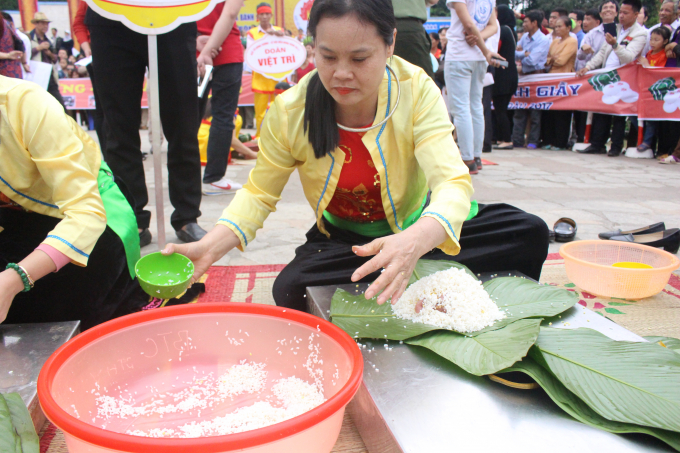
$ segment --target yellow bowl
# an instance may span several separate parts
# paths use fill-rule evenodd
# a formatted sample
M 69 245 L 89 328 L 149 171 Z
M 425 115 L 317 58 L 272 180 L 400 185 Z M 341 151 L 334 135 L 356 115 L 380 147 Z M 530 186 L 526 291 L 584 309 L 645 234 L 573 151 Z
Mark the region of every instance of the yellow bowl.
M 668 282 L 672 272 L 680 267 L 680 259 L 673 255 L 660 249 L 632 243 L 593 240 L 569 242 L 561 247 L 560 254 L 564 258 L 567 277 L 580 288 L 594 295 L 636 300 L 652 296 L 662 291 Z M 637 265 L 643 265 L 642 268 L 633 268 Z M 626 267 L 619 267 L 625 263 Z

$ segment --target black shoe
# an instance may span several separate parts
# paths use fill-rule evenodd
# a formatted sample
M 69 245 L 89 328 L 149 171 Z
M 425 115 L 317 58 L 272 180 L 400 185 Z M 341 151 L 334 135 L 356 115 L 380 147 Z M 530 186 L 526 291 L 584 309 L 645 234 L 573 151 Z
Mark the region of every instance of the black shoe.
M 659 232 L 665 230 L 665 222 L 660 222 L 655 224 L 654 224 L 631 230 L 623 231 L 619 229 L 613 231 L 607 232 L 599 233 L 598 237 L 603 240 L 608 240 L 615 236 L 622 236 L 630 234 L 636 235 L 641 234 L 647 234 Z
M 605 148 L 603 147 L 601 148 L 592 145 L 582 150 L 578 150 L 578 153 L 587 154 L 606 154 L 607 152 Z
M 139 233 L 140 243 L 140 248 L 144 247 L 150 244 L 152 239 L 152 235 L 147 227 Z
M 607 154 L 609 158 L 610 157 L 617 157 L 622 154 L 622 149 L 611 147 Z
M 475 157 L 475 163 L 477 166 L 478 170 L 482 170 L 483 168 L 482 159 L 478 157 Z
M 176 230 L 176 234 L 179 239 L 186 243 L 196 242 L 203 238 L 207 233 L 204 229 L 202 229 L 196 222 L 187 224 L 179 230 Z
M 653 247 L 661 248 L 670 253 L 677 254 L 680 247 L 680 229 L 676 228 L 671 229 L 649 234 L 641 235 L 635 234 L 637 235 L 630 234 L 610 237 L 612 241 L 630 242 Z
M 576 222 L 572 219 L 568 218 L 561 218 L 555 222 L 553 229 L 555 237 L 555 242 L 569 242 L 573 240 L 577 231 L 577 226 Z
M 469 174 L 471 175 L 475 175 L 478 174 L 478 168 L 475 160 L 471 160 L 473 161 L 464 161 L 464 162 L 467 166 L 469 170 Z

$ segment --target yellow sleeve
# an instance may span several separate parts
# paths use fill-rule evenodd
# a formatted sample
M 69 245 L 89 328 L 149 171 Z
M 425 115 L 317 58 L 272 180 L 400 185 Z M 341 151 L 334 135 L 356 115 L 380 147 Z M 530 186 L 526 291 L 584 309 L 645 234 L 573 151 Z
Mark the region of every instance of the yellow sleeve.
M 96 145 L 64 111 L 62 107 L 49 93 L 31 84 L 23 84 L 7 93 L 8 119 L 13 129 L 19 136 L 43 180 L 36 183 L 46 185 L 52 192 L 52 201 L 64 217 L 48 235 L 44 242 L 69 257 L 73 263 L 83 266 L 87 265 L 89 255 L 106 227 L 106 215 L 99 193 L 97 181 L 100 159 L 100 151 Z M 95 152 L 97 168 L 91 168 L 85 156 Z
M 297 162 L 292 156 L 288 139 L 288 117 L 282 97 L 278 96 L 268 111 L 263 124 L 259 141 L 259 150 L 256 164 L 243 188 L 237 192 L 235 198 L 224 211 L 217 223 L 229 227 L 241 241 L 239 248 L 242 251 L 252 241 L 270 213 L 275 211 L 282 191 L 296 166 Z
M 558 68 L 565 66 L 576 54 L 577 50 L 577 40 L 574 38 L 568 38 L 564 44 L 561 50 L 555 49 L 558 54 L 553 56 L 554 60 L 552 66 Z
M 425 174 L 428 185 L 432 193 L 430 204 L 421 215 L 433 218 L 438 221 L 447 232 L 449 239 L 439 246 L 441 250 L 450 255 L 458 254 L 460 250 L 459 238 L 463 221 L 467 218 L 470 208 L 470 198 L 473 192 L 469 171 L 462 159 L 452 136 L 453 127 L 450 122 L 448 112 L 438 89 L 430 77 L 423 71 L 418 71 L 414 77 L 413 83 L 414 97 L 417 101 L 414 110 L 413 123 L 413 131 L 415 146 L 415 156 Z

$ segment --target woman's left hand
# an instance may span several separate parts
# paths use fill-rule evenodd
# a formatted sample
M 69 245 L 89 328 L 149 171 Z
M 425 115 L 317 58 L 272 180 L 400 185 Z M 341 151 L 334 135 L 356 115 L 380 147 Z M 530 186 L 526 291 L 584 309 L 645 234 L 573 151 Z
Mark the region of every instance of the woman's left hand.
M 372 283 L 365 293 L 365 298 L 370 299 L 379 293 L 378 304 L 382 304 L 391 299 L 392 304 L 396 303 L 405 290 L 418 260 L 428 251 L 444 242 L 447 238 L 446 231 L 437 221 L 429 217 L 423 217 L 415 224 L 400 233 L 376 239 L 363 246 L 354 246 L 353 251 L 359 256 L 375 256 L 353 273 L 351 280 L 355 283 L 370 274 L 384 268 L 379 278 Z
M 24 289 L 23 282 L 17 273 L 11 269 L 0 272 L 0 323 L 2 323 L 6 318 L 14 297 Z

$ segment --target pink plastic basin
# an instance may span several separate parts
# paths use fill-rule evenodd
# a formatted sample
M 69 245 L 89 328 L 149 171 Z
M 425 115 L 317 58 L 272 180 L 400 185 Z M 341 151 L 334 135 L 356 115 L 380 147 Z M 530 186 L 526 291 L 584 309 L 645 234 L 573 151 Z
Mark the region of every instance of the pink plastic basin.
M 143 312 L 113 320 L 84 332 L 57 350 L 44 365 L 38 380 L 38 393 L 41 405 L 48 419 L 62 430 L 70 453 L 130 452 L 209 453 L 241 451 L 245 452 L 312 453 L 330 452 L 339 435 L 345 407 L 357 392 L 362 379 L 363 359 L 355 342 L 344 331 L 321 319 L 298 311 L 268 305 L 226 303 L 177 306 Z M 309 354 L 309 336 L 314 333 L 313 345 L 318 345 L 323 364 L 314 365 L 314 369 L 322 369 L 325 403 L 308 412 L 275 425 L 231 435 L 195 438 L 149 438 L 123 434 L 133 421 L 123 419 L 109 420 L 104 430 L 101 419 L 93 419 L 97 413 L 94 391 L 115 396 L 118 388 L 136 391 L 140 400 L 150 385 L 162 392 L 171 391 L 170 386 L 181 376 L 188 377 L 198 371 L 219 375 L 242 360 L 265 363 L 268 374 L 274 378 L 294 376 L 314 383 L 304 366 Z M 175 414 L 162 420 L 148 422 L 143 428 L 170 427 L 200 419 L 195 415 Z M 252 398 L 236 398 L 227 411 L 253 403 Z M 282 347 L 278 341 L 285 338 L 296 346 Z M 228 338 L 239 339 L 239 345 L 229 343 Z

